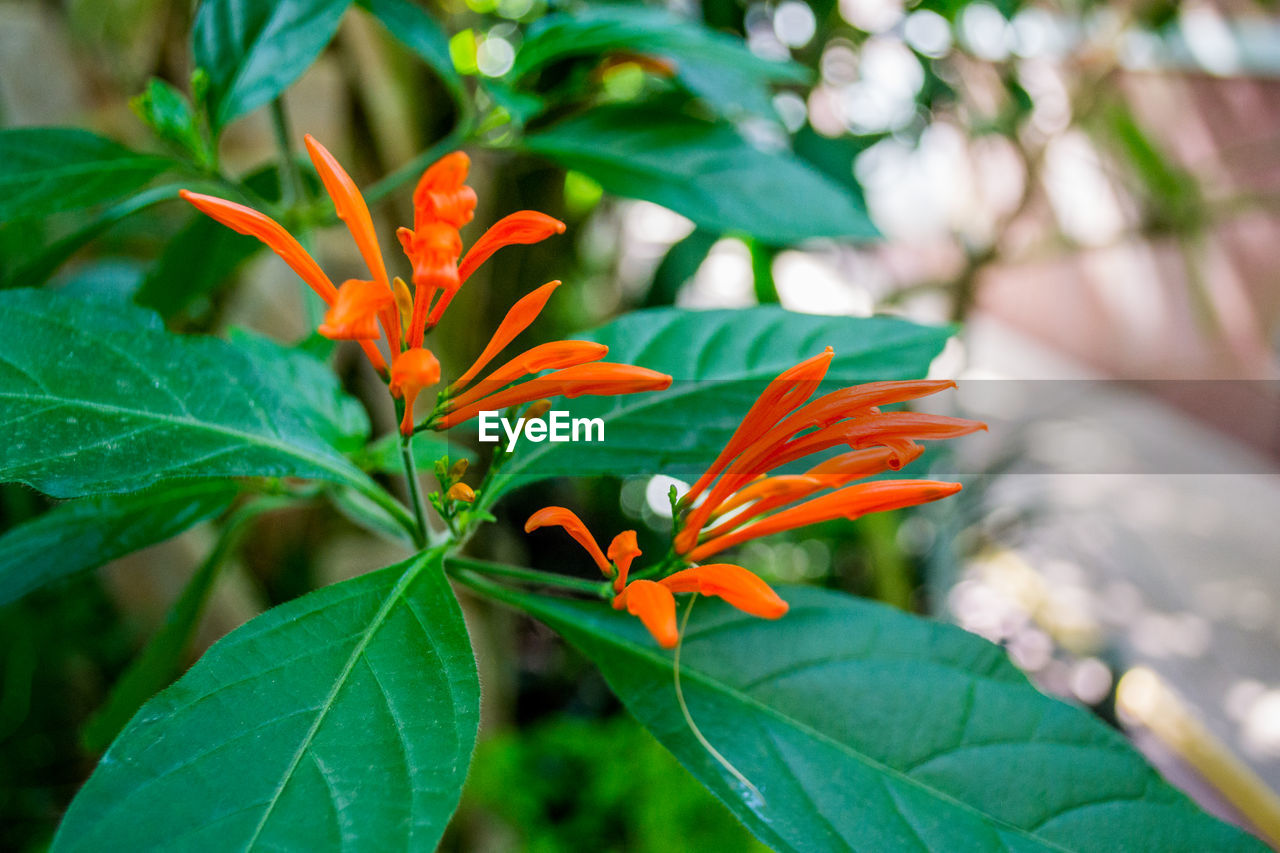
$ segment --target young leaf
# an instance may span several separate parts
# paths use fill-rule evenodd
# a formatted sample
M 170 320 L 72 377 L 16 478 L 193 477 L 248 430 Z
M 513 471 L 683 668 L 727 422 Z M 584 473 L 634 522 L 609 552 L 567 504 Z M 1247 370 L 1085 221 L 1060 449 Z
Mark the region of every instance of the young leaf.
M 0 454 L 0 480 L 23 482 L 56 497 L 139 490 L 164 479 L 283 476 L 304 477 L 351 484 L 372 495 L 382 491 L 330 445 L 342 430 L 326 423 L 329 415 L 310 406 L 319 389 L 293 386 L 284 377 L 299 366 L 292 357 L 277 357 L 212 338 L 184 337 L 165 332 L 155 314 L 133 307 L 36 290 L 0 291 L 0 430 L 7 437 Z M 321 373 L 311 370 L 304 375 L 317 381 Z M 337 382 L 325 372 L 330 389 Z
M 192 46 L 196 64 L 206 72 L 208 81 L 207 102 L 211 125 L 217 130 L 239 117 L 275 98 L 300 77 L 330 42 L 351 0 L 279 0 L 275 3 L 256 0 L 204 0 L 198 9 L 192 31 Z
M 466 582 L 526 610 L 554 628 L 595 663 L 629 710 L 761 839 L 777 850 L 907 850 L 1182 851 L 1266 849 L 1256 839 L 1211 817 L 1162 779 L 1123 737 L 1086 712 L 1039 693 L 995 645 L 955 627 L 927 621 L 879 604 L 824 590 L 796 587 L 779 590 L 792 609 L 776 623 L 747 616 L 716 600 L 698 601 L 682 650 L 680 679 L 690 714 L 710 743 L 758 790 L 758 795 L 729 774 L 695 738 L 677 705 L 670 653 L 659 649 L 639 621 L 599 603 L 554 599 L 508 590 L 468 575 Z
M 212 158 L 197 124 L 196 117 L 189 101 L 185 95 L 163 80 L 152 78 L 143 93 L 131 99 L 130 106 L 144 123 L 161 139 L 176 145 L 201 165 L 209 164 Z
M 500 490 L 552 476 L 633 475 L 661 473 L 693 479 L 714 459 L 766 383 L 788 367 L 833 345 L 835 351 L 827 382 L 847 385 L 864 381 L 921 378 L 951 333 L 950 329 L 924 326 L 889 317 L 857 318 L 797 314 L 771 305 L 739 310 L 694 311 L 672 308 L 636 311 L 583 336 L 609 345 L 609 361 L 640 365 L 672 375 L 676 381 L 665 391 L 613 397 L 584 397 L 563 403 L 574 418 L 601 418 L 605 421 L 604 442 L 519 444 L 494 483 Z
M 236 484 L 220 480 L 175 482 L 132 494 L 95 496 L 62 504 L 35 519 L 15 527 L 0 536 L 0 605 L 6 604 L 43 585 L 97 567 L 139 549 L 161 542 L 227 509 L 240 489 Z
M 704 99 L 723 114 L 732 117 L 748 112 L 775 118 L 771 97 L 771 83 L 803 84 L 809 81 L 810 70 L 794 62 L 770 60 L 753 54 L 742 40 L 708 28 L 695 21 L 673 15 L 665 9 L 604 5 L 550 15 L 533 24 L 517 55 L 509 78 L 517 81 L 561 59 L 586 56 L 595 59 L 617 49 L 672 60 L 673 73 L 688 90 Z
M 175 166 L 177 162 L 167 158 L 135 152 L 113 141 L 84 130 L 52 127 L 48 128 L 17 128 L 0 130 L 0 220 L 41 217 L 55 212 L 82 208 L 115 200 L 137 189 L 161 173 Z
M 879 236 L 858 198 L 789 152 L 758 150 L 726 123 L 708 122 L 668 110 L 607 105 L 561 121 L 522 140 L 527 149 L 590 176 L 615 195 L 651 201 L 670 208 L 715 233 L 743 232 L 772 245 L 783 246 L 822 236 L 870 240 Z
M 432 850 L 456 806 L 474 745 L 479 717 L 479 683 L 462 613 L 443 574 L 440 551 L 432 551 L 391 567 L 331 586 L 266 612 L 215 644 L 181 680 L 145 705 L 120 735 L 71 804 L 52 846 L 57 851 L 120 849 L 250 850 L 255 849 Z

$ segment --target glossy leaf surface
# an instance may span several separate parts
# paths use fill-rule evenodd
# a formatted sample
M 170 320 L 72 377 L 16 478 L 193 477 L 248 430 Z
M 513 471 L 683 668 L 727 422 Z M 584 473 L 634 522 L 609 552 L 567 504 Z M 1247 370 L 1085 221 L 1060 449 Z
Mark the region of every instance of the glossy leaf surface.
M 479 714 L 479 687 L 470 644 L 460 609 L 442 572 L 439 552 L 429 552 L 404 563 L 325 588 L 268 611 L 215 644 L 181 680 L 146 704 L 114 743 L 70 807 L 52 848 L 59 851 L 116 849 L 251 850 L 433 850 L 457 803 L 475 740 Z
M 156 176 L 176 165 L 171 159 L 133 151 L 113 141 L 84 130 L 59 128 L 16 128 L 0 131 L 0 221 L 29 217 L 38 217 L 61 211 L 77 209 L 115 200 L 139 188 Z
M 10 529 L 0 539 L 0 604 L 8 603 L 47 583 L 104 565 L 114 559 L 165 540 L 226 509 L 239 491 L 237 484 L 217 480 L 176 482 L 132 494 L 95 496 L 61 504 L 33 520 Z
M 23 482 L 56 497 L 140 490 L 157 481 L 187 477 L 206 478 L 288 476 L 347 482 L 370 491 L 377 488 L 330 445 L 354 425 L 355 410 L 340 401 L 336 377 L 275 346 L 239 347 L 220 339 L 170 335 L 151 312 L 110 302 L 70 297 L 47 291 L 13 290 L 0 293 L 0 427 L 7 439 L 0 451 L 0 480 Z
M 275 98 L 302 75 L 331 40 L 351 0 L 279 0 L 272 2 L 257 0 L 204 0 L 198 9 L 192 31 L 192 42 L 195 61 L 209 76 L 208 103 L 212 125 L 218 128 Z
M 708 122 L 667 110 L 612 106 L 600 107 L 559 122 L 524 139 L 525 148 L 596 179 L 605 190 L 616 195 L 650 201 L 669 208 L 716 233 L 743 232 L 772 245 L 789 245 L 820 236 L 869 240 L 879 235 L 856 196 L 786 151 L 764 151 L 753 146 L 726 123 Z
M 682 650 L 681 681 L 690 712 L 708 740 L 758 789 L 758 795 L 737 781 L 698 743 L 681 714 L 674 694 L 671 652 L 660 650 L 639 622 L 604 605 L 507 592 L 500 594 L 556 629 L 598 665 L 627 708 L 762 839 L 778 850 L 1169 851 L 1264 850 L 1258 841 L 1208 815 L 1161 778 L 1121 735 L 1084 711 L 1039 693 L 996 646 L 970 633 L 844 594 L 792 586 L 780 590 L 792 610 L 776 623 L 751 617 L 713 600 L 698 600 Z

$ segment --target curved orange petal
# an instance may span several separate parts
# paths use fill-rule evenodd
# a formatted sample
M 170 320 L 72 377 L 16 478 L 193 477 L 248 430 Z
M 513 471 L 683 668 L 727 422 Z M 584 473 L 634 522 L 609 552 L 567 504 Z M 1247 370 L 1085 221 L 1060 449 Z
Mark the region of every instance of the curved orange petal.
M 380 336 L 378 325 L 379 314 L 387 309 L 394 298 L 390 292 L 374 281 L 352 279 L 345 282 L 338 290 L 337 297 L 325 316 L 324 321 L 318 330 L 321 335 L 336 340 L 377 340 Z
M 705 595 L 719 597 L 738 609 L 755 616 L 768 619 L 778 619 L 788 611 L 789 605 L 766 583 L 756 575 L 745 568 L 733 564 L 721 563 L 702 565 L 677 572 L 657 582 L 674 593 L 697 592 Z
M 489 395 L 445 415 L 436 425 L 436 429 L 446 429 L 470 419 L 483 411 L 494 411 L 548 397 L 561 396 L 572 398 L 587 395 L 617 395 L 662 390 L 670 386 L 673 377 L 646 368 L 605 362 L 571 366 Z
M 192 192 L 184 189 L 179 192 L 181 198 L 218 222 L 242 234 L 255 237 L 269 247 L 287 264 L 328 304 L 332 304 L 336 297 L 337 289 L 316 262 L 287 230 L 268 216 L 246 206 L 220 198 Z
M 411 348 L 397 355 L 393 362 L 390 375 L 390 391 L 395 397 L 404 396 L 404 412 L 400 426 L 403 435 L 412 435 L 414 427 L 414 404 L 421 391 L 437 383 L 440 378 L 440 366 L 438 360 L 430 350 L 419 348 Z
M 413 199 L 415 217 L 413 230 L 420 230 L 424 225 L 434 222 L 444 222 L 455 228 L 460 228 L 472 220 L 477 200 L 474 190 L 465 184 L 469 171 L 470 159 L 464 152 L 456 151 L 445 155 L 426 169 L 415 188 Z
M 821 496 L 699 545 L 688 553 L 688 559 L 697 562 L 734 545 L 779 532 L 843 517 L 852 520 L 870 513 L 902 508 L 939 500 L 957 492 L 962 488 L 961 484 L 919 480 L 892 480 L 858 484 Z
M 613 585 L 615 592 L 620 592 L 625 586 L 630 567 L 635 558 L 641 555 L 642 551 L 638 546 L 636 530 L 626 530 L 616 535 L 611 542 L 607 551 L 607 556 L 617 569 L 617 573 Z
M 620 609 L 624 607 L 631 614 L 638 617 L 662 648 L 672 648 L 678 643 L 678 636 L 675 603 L 672 593 L 668 588 L 656 582 L 645 580 L 636 580 L 629 585 L 615 598 L 614 607 Z
M 587 551 L 600 570 L 607 576 L 610 572 L 610 564 L 581 519 L 568 509 L 556 506 L 550 506 L 536 512 L 527 520 L 524 530 L 528 533 L 545 526 L 561 526 Z
M 835 351 L 828 346 L 823 352 L 785 370 L 771 381 L 750 408 L 724 448 L 704 474 L 693 484 L 682 500 L 688 505 L 720 474 L 731 461 L 757 440 L 787 414 L 811 395 L 826 374 Z
M 520 299 L 509 310 L 482 352 L 467 370 L 454 382 L 450 385 L 450 390 L 458 390 L 464 387 L 503 349 L 532 323 L 544 308 L 552 293 L 561 285 L 561 281 L 555 280 L 541 286 Z
M 337 215 L 346 224 L 375 280 L 390 290 L 390 284 L 368 207 L 355 183 L 333 155 L 308 133 L 304 138 L 307 150 L 326 190 L 334 204 Z
M 607 345 L 583 341 L 556 341 L 533 347 L 499 367 L 462 394 L 450 400 L 446 410 L 455 410 L 501 389 L 524 376 L 550 369 L 558 369 L 598 360 L 604 357 L 608 351 Z
M 460 278 L 464 282 L 490 257 L 500 249 L 510 245 L 535 243 L 566 230 L 564 223 L 540 212 L 526 210 L 509 214 L 490 227 L 472 246 L 463 257 L 458 269 Z

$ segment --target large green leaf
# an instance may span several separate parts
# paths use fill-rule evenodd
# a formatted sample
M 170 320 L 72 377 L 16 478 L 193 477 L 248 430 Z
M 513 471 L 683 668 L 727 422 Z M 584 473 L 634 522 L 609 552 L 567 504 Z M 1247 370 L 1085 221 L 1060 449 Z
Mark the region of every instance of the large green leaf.
M 326 371 L 302 368 L 291 352 L 272 355 L 263 347 L 239 347 L 219 339 L 173 335 L 165 331 L 154 314 L 135 307 L 35 290 L 11 290 L 0 293 L 0 429 L 6 440 L 0 448 L 0 480 L 24 482 L 55 497 L 138 490 L 166 479 L 284 476 L 313 478 L 350 484 L 374 496 L 382 491 L 331 446 L 341 431 L 312 401 L 336 392 L 336 379 Z
M 685 87 L 728 115 L 747 112 L 772 116 L 771 83 L 807 83 L 811 72 L 795 62 L 769 60 L 752 53 L 743 41 L 664 10 L 633 5 L 619 6 L 606 4 L 547 16 L 532 25 L 517 55 L 509 78 L 517 81 L 561 59 L 586 56 L 594 60 L 607 51 L 620 50 L 654 55 L 674 60 L 674 73 Z
M 759 796 L 736 780 L 698 743 L 681 713 L 674 694 L 671 653 L 660 650 L 638 621 L 601 603 L 548 598 L 502 590 L 473 577 L 467 581 L 523 608 L 556 629 L 597 665 L 629 710 L 764 841 L 779 850 L 1153 851 L 1264 850 L 1259 842 L 1206 814 L 1160 777 L 1122 737 L 1086 712 L 1039 693 L 995 645 L 967 632 L 834 592 L 798 587 L 781 589 L 792 610 L 776 623 L 749 617 L 717 601 L 698 601 L 681 656 L 681 682 L 690 713 L 710 743 L 758 789 Z
M 835 350 L 827 382 L 845 385 L 866 381 L 922 377 L 950 334 L 950 329 L 924 326 L 889 317 L 857 318 L 797 314 L 771 305 L 741 310 L 695 311 L 671 308 L 637 311 L 583 336 L 609 345 L 609 361 L 640 365 L 672 375 L 675 382 L 666 391 L 611 397 L 586 397 L 555 404 L 575 416 L 605 420 L 604 442 L 520 443 L 498 476 L 499 489 L 552 476 L 635 475 L 662 473 L 692 479 L 716 456 L 766 383 L 787 368 L 831 345 Z
M 145 705 L 121 734 L 72 803 L 54 842 L 53 850 L 347 850 L 432 850 L 457 804 L 475 741 L 479 714 L 479 684 L 465 625 L 435 550 L 386 569 L 319 590 L 261 615 L 214 645 L 183 678 Z
M 137 189 L 159 174 L 173 167 L 175 162 L 167 158 L 135 152 L 113 141 L 84 130 L 52 127 L 48 128 L 14 128 L 0 131 L 0 221 L 29 217 L 38 217 L 61 211 L 77 209 L 115 200 Z
M 668 110 L 622 106 L 598 107 L 566 119 L 524 139 L 525 148 L 595 178 L 608 193 L 655 202 L 684 215 L 713 232 L 743 232 L 772 245 L 790 245 L 813 237 L 838 237 L 867 240 L 879 235 L 856 196 L 788 152 L 757 149 L 726 123 L 709 122 Z
M 196 64 L 207 72 L 209 81 L 208 104 L 211 121 L 215 128 L 220 128 L 240 116 L 272 100 L 301 76 L 331 40 L 351 0 L 204 0 L 199 7 L 192 29 L 192 44 Z
M 96 496 L 61 504 L 38 518 L 13 528 L 0 537 L 0 606 L 47 583 L 94 568 L 139 549 L 161 542 L 226 509 L 240 489 L 236 484 L 218 480 L 200 480 L 168 484 L 133 494 Z

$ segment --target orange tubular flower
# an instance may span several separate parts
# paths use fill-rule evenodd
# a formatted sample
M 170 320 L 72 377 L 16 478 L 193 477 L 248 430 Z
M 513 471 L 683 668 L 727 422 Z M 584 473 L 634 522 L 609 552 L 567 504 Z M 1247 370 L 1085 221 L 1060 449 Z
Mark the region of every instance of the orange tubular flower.
M 423 389 L 437 383 L 440 378 L 440 365 L 434 354 L 428 350 L 420 348 L 414 348 L 405 351 L 396 357 L 391 369 L 390 380 L 390 391 L 393 396 L 405 398 L 404 412 L 400 426 L 402 434 L 406 436 L 412 435 L 414 430 L 414 402 Z
M 734 545 L 772 533 L 842 517 L 848 518 L 937 500 L 959 490 L 959 484 L 924 481 L 886 481 L 848 486 L 853 481 L 903 467 L 924 452 L 917 441 L 955 437 L 986 428 L 984 424 L 970 420 L 909 412 L 880 413 L 879 406 L 909 401 L 951 387 L 954 383 L 925 380 L 869 383 L 838 390 L 806 402 L 825 374 L 831 350 L 784 372 L 765 389 L 720 455 L 680 502 L 687 507 L 704 491 L 704 500 L 689 511 L 675 540 L 675 551 L 696 562 Z M 802 475 L 763 476 L 813 454 L 843 445 L 852 450 L 817 465 Z M 713 518 L 724 519 L 706 534 L 704 526 Z M 837 490 L 814 498 L 827 489 Z
M 550 369 L 557 369 L 597 361 L 607 355 L 608 347 L 602 344 L 580 341 L 556 341 L 534 347 L 502 365 L 462 394 L 449 399 L 446 411 L 453 411 L 501 389 L 522 377 Z
M 562 527 L 585 549 L 605 575 L 613 578 L 613 607 L 637 616 L 662 647 L 671 649 L 678 641 L 674 593 L 697 593 L 719 597 L 744 612 L 767 619 L 778 619 L 788 611 L 788 605 L 764 581 L 746 569 L 732 564 L 716 564 L 688 568 L 656 581 L 647 579 L 627 580 L 631 565 L 641 553 L 634 530 L 623 531 L 612 539 L 606 556 L 581 520 L 571 510 L 552 505 L 538 511 L 526 521 L 526 532 L 553 525 Z
M 318 330 L 322 336 L 337 340 L 375 340 L 379 339 L 378 318 L 395 301 L 391 291 L 374 281 L 352 279 L 344 283 L 338 290 L 337 297 L 325 316 L 324 322 Z

